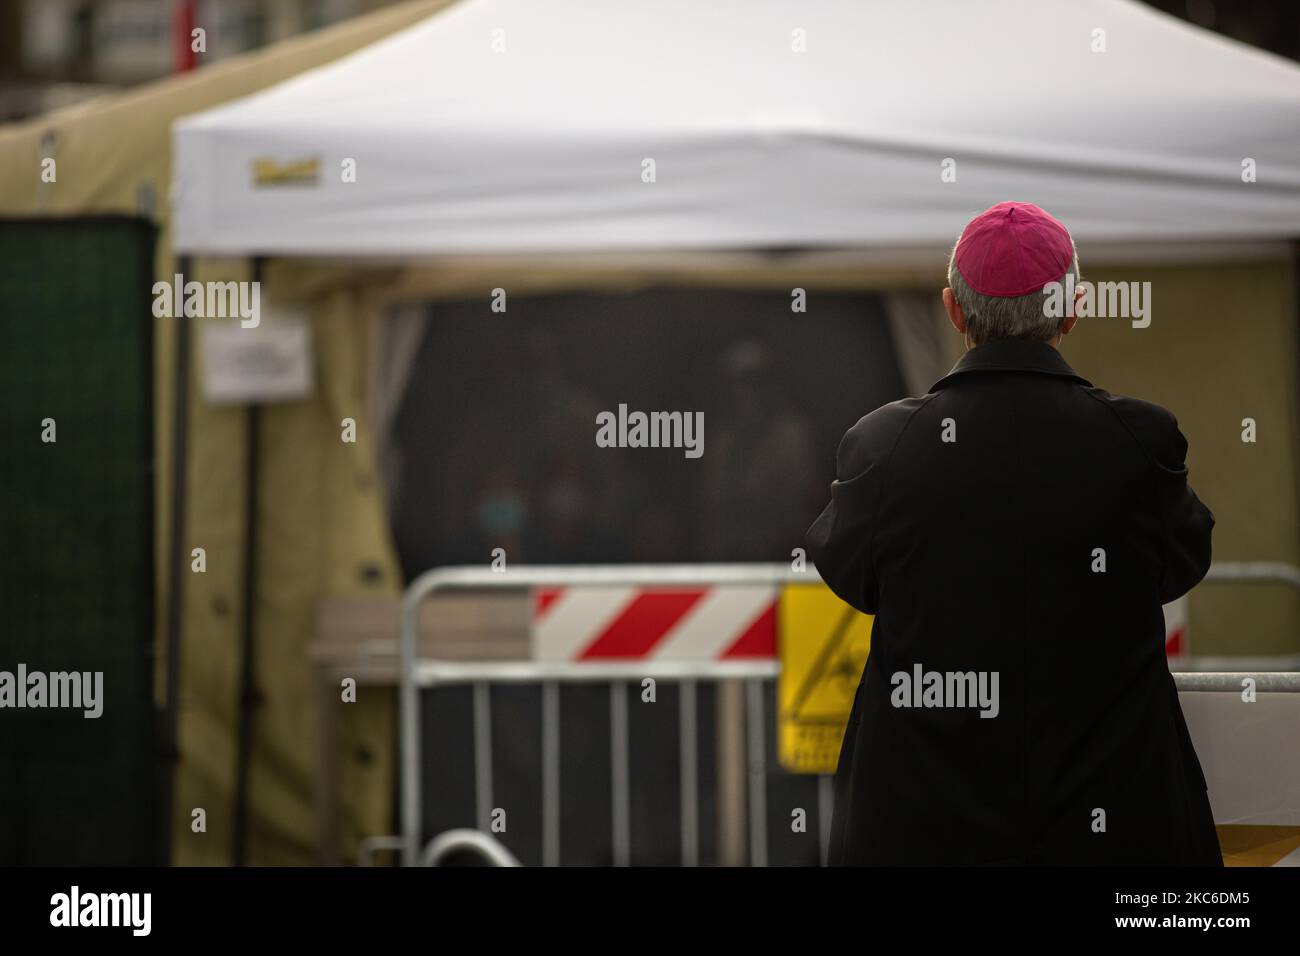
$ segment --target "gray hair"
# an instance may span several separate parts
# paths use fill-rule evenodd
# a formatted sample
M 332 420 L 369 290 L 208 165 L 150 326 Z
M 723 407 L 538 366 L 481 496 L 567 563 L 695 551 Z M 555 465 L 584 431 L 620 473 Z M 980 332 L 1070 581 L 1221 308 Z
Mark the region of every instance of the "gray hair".
M 1026 295 L 1015 297 L 987 296 L 971 289 L 955 264 L 955 245 L 947 269 L 948 285 L 961 308 L 967 324 L 967 335 L 975 347 L 996 339 L 1018 338 L 1047 343 L 1059 334 L 1073 303 L 1067 303 L 1066 315 L 1055 315 L 1046 306 L 1048 299 L 1043 290 L 1036 290 Z M 1072 242 L 1072 262 L 1068 271 L 1055 281 L 1064 284 L 1072 274 L 1076 286 L 1080 277 L 1078 258 Z

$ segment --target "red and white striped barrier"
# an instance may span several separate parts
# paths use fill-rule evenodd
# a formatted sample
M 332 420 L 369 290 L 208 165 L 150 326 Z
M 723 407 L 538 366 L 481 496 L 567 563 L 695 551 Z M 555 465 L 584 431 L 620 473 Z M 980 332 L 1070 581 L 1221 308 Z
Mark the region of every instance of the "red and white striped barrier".
M 531 652 L 534 660 L 563 661 L 647 659 L 676 660 L 710 660 L 772 658 L 777 656 L 777 610 L 780 588 L 767 585 L 692 587 L 586 586 L 539 588 L 534 593 Z M 1185 597 L 1164 606 L 1167 656 L 1178 660 L 1186 654 L 1187 602 Z
M 771 585 L 737 585 L 713 587 L 580 586 L 537 589 L 534 593 L 532 652 L 534 660 L 586 661 L 620 659 L 711 660 L 775 658 L 778 588 Z
M 1166 633 L 1165 640 L 1166 656 L 1173 659 L 1182 659 L 1187 653 L 1188 601 L 1187 597 L 1183 596 L 1170 603 L 1163 606 Z

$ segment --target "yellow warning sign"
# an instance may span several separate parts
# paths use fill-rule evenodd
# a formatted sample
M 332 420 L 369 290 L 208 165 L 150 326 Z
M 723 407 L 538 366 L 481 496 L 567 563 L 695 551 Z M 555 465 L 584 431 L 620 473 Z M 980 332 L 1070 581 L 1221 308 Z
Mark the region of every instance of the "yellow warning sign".
M 778 638 L 781 668 L 778 684 L 779 718 L 779 761 L 786 770 L 799 773 L 834 774 L 847 721 L 868 653 L 873 618 L 849 607 L 822 583 L 785 586 L 780 597 Z

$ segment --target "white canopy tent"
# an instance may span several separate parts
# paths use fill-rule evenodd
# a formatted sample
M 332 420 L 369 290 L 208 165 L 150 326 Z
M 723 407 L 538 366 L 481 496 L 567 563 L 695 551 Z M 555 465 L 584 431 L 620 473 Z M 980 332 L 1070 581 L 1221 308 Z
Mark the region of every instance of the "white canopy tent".
M 1069 224 L 1077 239 L 1122 242 L 1300 237 L 1300 67 L 1182 23 L 1130 0 L 928 0 L 904 4 L 882 0 L 463 0 L 445 11 L 342 60 L 177 124 L 175 132 L 175 249 L 185 254 L 373 256 L 817 247 L 930 247 L 949 243 L 972 214 L 1008 198 L 1036 201 Z M 256 184 L 255 163 L 299 171 L 288 183 Z M 1258 181 L 1243 182 L 1244 161 L 1253 159 Z M 346 160 L 355 160 L 356 182 L 343 181 Z

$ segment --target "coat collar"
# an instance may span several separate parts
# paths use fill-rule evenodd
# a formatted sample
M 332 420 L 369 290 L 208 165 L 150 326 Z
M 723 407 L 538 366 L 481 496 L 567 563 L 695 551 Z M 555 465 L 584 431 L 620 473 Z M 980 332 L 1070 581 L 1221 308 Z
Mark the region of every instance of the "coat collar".
M 980 371 L 1023 371 L 1055 375 L 1071 378 L 1088 387 L 1091 383 L 1075 372 L 1056 349 L 1048 344 L 1013 338 L 996 340 L 986 343 L 966 352 L 949 373 L 932 386 L 931 392 L 947 386 L 956 375 Z

